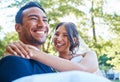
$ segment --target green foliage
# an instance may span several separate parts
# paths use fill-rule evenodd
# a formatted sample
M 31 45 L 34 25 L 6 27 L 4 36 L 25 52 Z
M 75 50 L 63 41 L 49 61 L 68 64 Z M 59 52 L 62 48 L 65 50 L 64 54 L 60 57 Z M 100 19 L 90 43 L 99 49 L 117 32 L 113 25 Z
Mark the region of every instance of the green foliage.
M 103 6 L 103 2 L 104 4 L 103 0 L 98 0 L 100 1 L 96 0 L 97 1 L 92 0 L 91 4 L 92 2 L 92 8 L 90 10 L 95 17 L 102 17 L 103 15 L 103 8 L 102 10 Z
M 7 33 L 3 40 L 0 40 L 0 59 L 4 54 L 5 50 L 8 43 L 15 41 L 19 40 L 18 39 L 17 33 L 15 32 L 9 32 L 11 33 Z
M 111 82 L 120 82 L 120 80 L 114 80 Z
M 120 23 L 119 18 L 120 20 L 120 15 L 117 15 L 116 13 L 112 15 L 105 14 L 104 17 L 106 18 L 104 19 L 105 21 L 111 28 L 110 27 L 111 32 L 112 32 L 118 35 L 119 37 L 120 33 L 119 30 L 120 32 Z
M 104 70 L 108 70 L 112 67 L 114 66 L 109 63 L 107 63 L 107 61 L 111 61 L 112 60 L 111 56 L 110 58 L 106 56 L 108 55 L 106 54 L 99 56 L 99 64 L 101 69 Z
M 2 29 L 2 28 L 0 25 L 0 33 Z
M 108 55 L 108 57 L 112 57 L 113 59 L 110 61 L 107 62 L 114 66 L 114 70 L 115 69 L 120 71 L 120 48 L 119 50 L 120 44 L 120 38 L 115 38 L 111 40 L 112 44 L 112 47 L 111 45 L 112 48 L 107 48 L 107 52 L 106 52 Z

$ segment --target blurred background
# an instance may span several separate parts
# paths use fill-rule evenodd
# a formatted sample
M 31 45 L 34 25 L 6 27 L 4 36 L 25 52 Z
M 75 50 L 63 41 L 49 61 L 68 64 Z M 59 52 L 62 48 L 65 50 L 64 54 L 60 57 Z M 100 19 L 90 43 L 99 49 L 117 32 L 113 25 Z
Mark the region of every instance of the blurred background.
M 114 81 L 115 82 L 120 82 L 120 36 L 120 7 L 120 0 L 0 0 L 0 58 L 2 58 L 5 51 L 5 48 L 8 43 L 19 40 L 18 39 L 17 34 L 15 31 L 14 26 L 15 22 L 14 20 L 16 13 L 20 7 L 29 1 L 36 1 L 40 3 L 46 11 L 48 19 L 50 26 L 50 32 L 47 39 L 46 43 L 43 45 L 43 49 L 45 52 L 52 53 L 56 55 L 56 51 L 55 53 L 52 43 L 51 45 L 51 40 L 53 33 L 54 29 L 59 22 L 68 21 L 66 22 L 71 22 L 75 23 L 78 28 L 77 28 L 79 31 L 79 33 L 82 38 L 88 46 L 88 47 L 96 52 L 98 56 L 99 64 L 101 70 L 104 76 Z

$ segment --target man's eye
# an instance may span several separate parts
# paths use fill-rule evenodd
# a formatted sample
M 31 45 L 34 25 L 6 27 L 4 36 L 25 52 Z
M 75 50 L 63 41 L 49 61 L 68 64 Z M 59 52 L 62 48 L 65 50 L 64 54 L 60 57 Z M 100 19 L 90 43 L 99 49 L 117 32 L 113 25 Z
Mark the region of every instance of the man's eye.
M 47 22 L 49 21 L 45 19 L 45 20 L 42 21 Z
M 31 20 L 37 20 L 37 18 L 31 18 Z

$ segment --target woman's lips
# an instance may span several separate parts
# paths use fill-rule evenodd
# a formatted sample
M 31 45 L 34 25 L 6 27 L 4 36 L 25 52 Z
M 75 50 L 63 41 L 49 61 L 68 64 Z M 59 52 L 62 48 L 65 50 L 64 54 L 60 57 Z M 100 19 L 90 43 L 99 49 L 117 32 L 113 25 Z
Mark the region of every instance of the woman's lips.
M 60 47 L 65 45 L 63 44 L 57 43 L 56 46 L 56 47 Z

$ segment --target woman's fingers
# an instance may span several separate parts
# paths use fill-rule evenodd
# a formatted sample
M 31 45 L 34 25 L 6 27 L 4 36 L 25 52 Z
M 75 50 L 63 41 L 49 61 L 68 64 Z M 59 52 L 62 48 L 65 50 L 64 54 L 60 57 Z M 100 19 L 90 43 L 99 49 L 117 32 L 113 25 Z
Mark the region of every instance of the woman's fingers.
M 6 48 L 6 52 L 7 52 L 14 55 L 18 55 L 24 58 L 30 59 L 31 53 L 29 46 L 30 45 L 27 45 L 20 41 L 16 42 L 14 42 L 9 44 Z
M 22 48 L 21 48 L 24 54 L 27 54 L 25 55 L 29 54 L 30 51 L 27 45 L 20 41 L 19 42 L 20 44 Z
M 21 47 L 23 46 L 19 43 L 21 42 L 12 42 L 14 43 L 10 43 L 6 48 L 6 52 L 7 52 L 14 55 L 18 55 L 24 58 L 25 58 L 28 52 L 23 48 L 25 47 Z M 28 58 L 28 57 L 27 56 L 27 58 Z
M 16 42 L 14 43 L 17 48 L 16 50 L 19 55 L 24 58 L 30 59 L 29 52 L 28 53 L 29 49 L 28 47 L 27 49 L 27 45 L 19 41 L 20 42 Z
M 29 59 L 30 57 L 30 53 L 29 55 L 30 51 L 30 48 L 29 50 L 28 45 L 24 44 L 23 42 L 19 41 L 19 42 L 21 46 L 20 50 L 21 48 L 21 51 L 24 51 L 22 52 L 25 56 L 25 57 Z
M 6 48 L 6 53 L 10 53 L 12 55 L 17 55 L 17 53 L 8 45 Z M 10 54 L 6 54 L 4 55 L 8 55 Z
M 20 43 L 21 42 L 15 42 L 14 45 L 18 48 L 14 49 L 18 54 L 24 58 L 26 57 L 27 53 L 27 52 L 24 48 Z
M 9 47 L 11 47 L 13 51 L 17 53 L 17 55 L 21 56 L 21 57 L 25 58 L 25 56 L 24 56 L 22 47 L 20 46 L 18 42 L 15 42 L 9 45 Z

